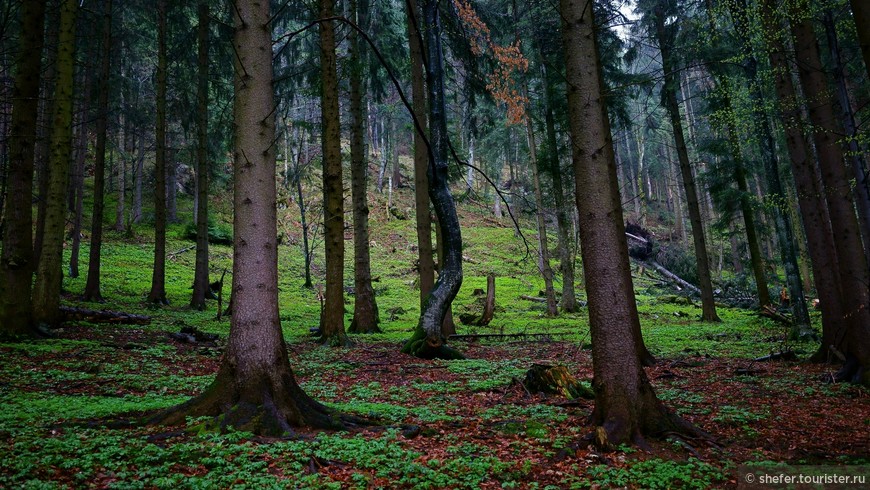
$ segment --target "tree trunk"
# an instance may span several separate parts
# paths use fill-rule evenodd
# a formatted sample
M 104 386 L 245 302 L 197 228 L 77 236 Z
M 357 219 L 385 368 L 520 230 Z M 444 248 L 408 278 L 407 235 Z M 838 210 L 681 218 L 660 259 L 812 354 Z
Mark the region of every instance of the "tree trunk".
M 45 0 L 36 0 L 23 3 L 20 10 L 21 26 L 20 48 L 16 62 L 16 77 L 14 82 L 12 116 L 10 131 L 7 199 L 4 204 L 5 221 L 2 238 L 2 256 L 0 260 L 0 334 L 21 335 L 32 333 L 32 307 L 31 298 L 33 267 L 32 242 L 32 191 L 39 102 L 40 77 L 45 17 Z
M 350 109 L 352 120 L 351 133 L 351 168 L 354 234 L 354 286 L 355 296 L 353 317 L 349 330 L 356 333 L 372 333 L 380 331 L 378 309 L 371 278 L 370 254 L 367 191 L 368 162 L 365 141 L 365 115 L 363 109 L 363 101 L 366 92 L 362 77 L 362 72 L 366 64 L 360 46 L 358 32 L 352 31 L 350 35 L 350 53 L 351 61 L 350 86 Z M 351 17 L 356 17 L 356 21 L 364 30 L 368 24 L 368 0 L 350 0 Z
M 680 171 L 686 196 L 692 230 L 694 249 L 697 261 L 697 266 L 702 305 L 702 320 L 712 322 L 721 321 L 716 313 L 705 234 L 694 176 L 689 159 L 680 116 L 676 93 L 679 87 L 671 60 L 670 46 L 665 28 L 663 7 L 659 4 L 654 14 L 656 26 L 655 34 L 661 53 L 665 83 L 663 89 L 663 99 L 671 120 L 680 167 Z
M 303 249 L 304 259 L 304 274 L 305 280 L 303 287 L 312 288 L 311 271 L 311 257 L 312 253 L 309 244 L 309 225 L 307 219 L 307 208 L 305 203 L 301 180 L 301 159 L 308 154 L 308 147 L 304 146 L 304 150 L 300 151 L 297 159 L 294 164 L 294 178 L 297 194 L 297 202 L 300 212 L 300 219 L 302 230 Z M 300 135 L 303 140 L 303 145 L 305 145 L 305 135 Z
M 196 176 L 197 182 L 196 225 L 197 229 L 195 269 L 191 307 L 200 310 L 205 309 L 205 301 L 209 292 L 209 275 L 208 208 L 209 167 L 208 162 L 208 88 L 209 72 L 208 67 L 209 55 L 209 8 L 207 3 L 200 3 L 198 7 L 198 63 L 197 98 L 197 147 Z
M 72 243 L 70 249 L 70 256 L 68 272 L 70 278 L 79 278 L 79 261 L 81 242 L 83 214 L 85 160 L 87 156 L 88 142 L 88 122 L 90 118 L 89 111 L 90 97 L 83 97 L 79 104 L 78 110 L 74 110 L 74 131 L 76 141 L 74 151 L 74 161 L 71 167 L 71 172 L 69 196 L 71 206 L 69 210 L 73 213 L 73 227 L 71 235 Z M 87 70 L 82 70 L 79 79 L 80 86 L 90 86 L 90 75 Z
M 867 171 L 859 143 L 860 139 L 854 114 L 846 83 L 846 69 L 843 62 L 838 39 L 831 10 L 827 9 L 824 13 L 824 23 L 827 43 L 831 58 L 834 62 L 834 77 L 836 84 L 837 101 L 841 112 L 842 125 L 845 130 L 844 142 L 847 148 L 846 158 L 851 167 L 855 183 L 852 187 L 853 196 L 859 219 L 859 226 L 863 240 L 865 256 L 870 260 L 870 190 Z
M 325 310 L 323 327 L 321 331 L 321 341 L 325 344 L 335 346 L 344 346 L 349 344 L 344 325 L 344 215 L 340 121 L 339 117 L 338 84 L 335 48 L 336 44 L 333 22 L 320 23 L 320 45 L 322 86 L 321 105 L 324 209 L 324 238 L 326 265 Z M 320 18 L 328 18 L 334 15 L 334 0 L 320 0 Z
M 100 89 L 98 101 L 98 112 L 96 124 L 96 136 L 94 169 L 94 201 L 93 206 L 89 258 L 88 277 L 84 292 L 84 301 L 103 301 L 100 288 L 101 251 L 104 210 L 105 180 L 105 157 L 107 138 L 109 81 L 110 76 L 112 39 L 111 32 L 111 0 L 106 0 L 103 20 L 102 55 L 100 73 Z
M 798 252 L 793 228 L 785 206 L 788 201 L 779 174 L 779 164 L 772 129 L 767 115 L 763 109 L 763 97 L 758 77 L 757 62 L 752 52 L 752 46 L 747 42 L 743 42 L 744 53 L 747 57 L 744 68 L 749 87 L 750 97 L 753 102 L 754 125 L 760 140 L 760 153 L 764 168 L 765 179 L 767 185 L 766 208 L 772 213 L 779 245 L 780 256 L 785 272 L 794 320 L 792 336 L 798 338 L 810 332 L 810 320 L 802 282 L 802 275 L 797 260 Z M 746 0 L 732 6 L 732 12 L 739 30 L 748 25 Z
M 60 322 L 61 264 L 63 248 L 66 208 L 65 203 L 72 138 L 71 130 L 72 120 L 73 78 L 75 54 L 75 40 L 77 5 L 77 0 L 64 0 L 61 7 L 56 65 L 57 74 L 52 122 L 51 151 L 48 168 L 49 176 L 46 199 L 45 230 L 42 254 L 37 271 L 33 294 L 33 318 L 36 325 L 56 326 Z
M 429 161 L 427 146 L 425 141 L 428 123 L 423 64 L 423 48 L 417 23 L 419 9 L 416 0 L 410 0 L 406 3 L 408 7 L 407 18 L 410 51 L 411 57 L 411 75 L 413 110 L 419 125 L 414 133 L 414 169 L 415 191 L 415 210 L 418 251 L 418 265 L 420 290 L 421 312 L 434 284 L 434 263 L 432 237 L 432 225 L 430 217 L 430 207 L 427 172 Z
M 807 105 L 823 183 L 840 274 L 840 289 L 842 296 L 846 330 L 836 337 L 840 340 L 834 346 L 847 356 L 847 369 L 861 372 L 857 365 L 863 366 L 867 374 L 864 382 L 870 382 L 870 357 L 870 311 L 867 307 L 870 302 L 870 273 L 862 245 L 859 227 L 849 184 L 850 180 L 843 161 L 843 152 L 836 139 L 836 135 L 842 134 L 842 129 L 837 126 L 833 108 L 833 104 L 827 91 L 827 81 L 821 67 L 818 45 L 811 21 L 792 9 L 790 25 L 794 37 L 799 79 L 805 96 L 812 102 Z M 844 373 L 848 378 L 854 373 Z
M 596 428 L 597 442 L 600 446 L 610 446 L 630 442 L 643 443 L 643 437 L 672 431 L 699 434 L 692 426 L 667 410 L 657 398 L 642 367 L 638 352 L 641 343 L 640 326 L 634 295 L 609 123 L 603 93 L 602 75 L 595 38 L 593 11 L 585 0 L 560 0 L 563 44 L 573 48 L 565 51 L 566 78 L 568 89 L 568 117 L 570 126 L 578 212 L 583 224 L 580 228 L 593 351 L 595 406 L 591 419 Z
M 166 28 L 167 0 L 157 0 L 157 21 L 158 61 L 156 73 L 156 121 L 155 192 L 155 246 L 153 272 L 151 289 L 147 298 L 149 302 L 168 305 L 165 291 L 166 231 L 166 137 L 167 73 Z
M 445 340 L 442 330 L 444 319 L 462 283 L 462 242 L 460 225 L 449 186 L 448 178 L 446 110 L 444 96 L 443 63 L 440 34 L 441 26 L 437 0 L 423 0 L 423 31 L 426 37 L 426 56 L 425 61 L 430 125 L 429 164 L 427 174 L 430 198 L 441 228 L 444 257 L 440 265 L 438 280 L 423 305 L 420 319 L 412 337 L 403 348 L 403 352 L 423 358 L 456 358 L 463 357 L 458 352 L 444 345 Z
M 169 143 L 167 146 L 165 166 L 166 172 L 166 218 L 168 223 L 178 223 L 177 212 L 177 186 L 178 182 L 177 177 L 178 138 L 176 132 L 169 132 Z
M 288 436 L 299 426 L 335 429 L 345 428 L 349 421 L 307 396 L 297 384 L 291 370 L 279 319 L 277 254 L 276 191 L 274 184 L 276 178 L 275 123 L 272 80 L 271 33 L 269 26 L 269 2 L 238 0 L 235 6 L 235 60 L 234 141 L 234 258 L 232 323 L 226 351 L 215 381 L 200 396 L 151 418 L 154 423 L 182 424 L 188 416 L 216 416 L 215 423 L 222 429 L 231 428 L 272 436 Z
M 140 128 L 138 136 L 136 164 L 134 166 L 134 183 L 132 211 L 132 222 L 137 224 L 141 221 L 142 215 L 142 186 L 144 175 L 144 164 L 145 150 L 144 135 Z
M 539 165 L 537 155 L 536 142 L 531 119 L 527 114 L 525 120 L 529 147 L 530 165 L 532 172 L 536 209 L 536 220 L 538 236 L 538 268 L 544 280 L 547 309 L 546 314 L 551 317 L 558 315 L 558 308 L 553 285 L 553 273 L 550 263 L 545 221 L 543 199 L 541 190 Z M 528 100 L 528 90 L 524 84 L 523 89 L 524 95 Z
M 837 336 L 843 330 L 844 316 L 840 286 L 839 270 L 826 203 L 819 185 L 818 170 L 812 158 L 812 149 L 803 129 L 802 118 L 783 40 L 779 34 L 769 37 L 769 60 L 774 76 L 774 84 L 777 95 L 780 115 L 786 135 L 786 146 L 789 154 L 801 217 L 804 227 L 816 291 L 819 297 L 822 315 L 822 346 L 812 359 L 816 361 L 823 361 L 829 358 L 828 345 L 835 345 Z M 782 33 L 782 28 L 773 16 L 777 8 L 774 0 L 765 0 L 760 11 L 765 32 Z
M 574 283 L 575 279 L 575 273 L 571 242 L 569 238 L 569 222 L 567 214 L 563 182 L 555 126 L 555 118 L 553 114 L 551 89 L 546 72 L 545 63 L 541 63 L 542 79 L 545 85 L 544 103 L 547 144 L 546 148 L 547 166 L 552 179 L 556 213 L 559 260 L 560 262 L 559 269 L 562 276 L 562 288 L 560 305 L 563 312 L 576 312 L 580 308 L 577 302 Z

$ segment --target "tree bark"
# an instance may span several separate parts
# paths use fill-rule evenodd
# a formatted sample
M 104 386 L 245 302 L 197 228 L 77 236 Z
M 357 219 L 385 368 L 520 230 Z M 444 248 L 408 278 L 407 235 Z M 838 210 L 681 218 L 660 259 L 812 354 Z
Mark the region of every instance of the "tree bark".
M 419 124 L 414 133 L 414 166 L 416 227 L 418 248 L 418 263 L 421 310 L 434 284 L 434 262 L 432 238 L 432 229 L 427 173 L 429 163 L 427 145 L 424 139 L 427 135 L 420 132 L 426 133 L 428 124 L 424 75 L 422 42 L 418 28 L 419 11 L 416 0 L 407 0 L 407 18 L 411 63 L 412 104 L 414 113 Z
M 870 4 L 864 0 L 850 0 L 850 4 L 852 9 L 853 18 L 856 26 L 856 30 L 864 62 L 868 75 L 870 75 Z
M 205 301 L 209 293 L 209 275 L 208 208 L 209 167 L 208 162 L 208 123 L 209 31 L 209 8 L 207 3 L 200 3 L 198 7 L 198 68 L 197 91 L 197 153 L 196 157 L 197 201 L 196 225 L 197 229 L 196 254 L 193 289 L 190 307 L 200 310 L 205 309 Z
M 796 58 L 800 83 L 807 101 L 808 111 L 821 174 L 840 275 L 840 289 L 842 296 L 846 330 L 837 336 L 838 341 L 834 346 L 847 356 L 847 368 L 859 372 L 858 365 L 863 366 L 867 373 L 864 382 L 870 384 L 870 347 L 870 288 L 870 273 L 862 245 L 859 227 L 851 194 L 850 180 L 843 159 L 843 152 L 835 137 L 843 132 L 838 126 L 818 50 L 818 44 L 811 21 L 792 7 L 789 12 L 791 16 L 790 26 L 795 42 Z
M 324 209 L 324 239 L 326 268 L 325 309 L 321 334 L 321 341 L 325 344 L 335 346 L 344 346 L 350 343 L 345 331 L 344 320 L 344 214 L 340 120 L 339 113 L 337 65 L 335 49 L 336 45 L 334 27 L 332 21 L 319 24 L 320 34 L 321 74 L 322 79 L 321 106 Z M 320 0 L 320 18 L 328 18 L 334 15 L 334 0 Z
M 676 93 L 679 88 L 671 58 L 669 37 L 664 24 L 664 7 L 659 3 L 654 13 L 656 39 L 660 48 L 665 82 L 662 95 L 672 125 L 682 181 L 685 191 L 691 226 L 702 300 L 702 320 L 712 322 L 720 321 L 716 312 L 704 229 L 695 181 L 684 138 Z
M 167 61 L 166 44 L 166 26 L 167 4 L 166 0 L 157 0 L 157 21 L 158 61 L 156 73 L 156 122 L 155 191 L 155 237 L 154 260 L 151 290 L 147 298 L 149 302 L 168 305 L 165 291 L 166 231 L 166 150 Z
M 642 444 L 644 436 L 657 435 L 667 431 L 699 433 L 694 427 L 668 411 L 657 398 L 642 367 L 637 351 L 641 343 L 640 326 L 634 295 L 610 129 L 603 92 L 603 80 L 595 36 L 593 11 L 586 0 L 560 0 L 563 45 L 573 47 L 565 50 L 566 79 L 568 88 L 568 112 L 577 195 L 576 204 L 582 224 L 580 230 L 593 351 L 595 406 L 591 419 L 596 427 L 597 442 L 601 447 L 631 442 Z
M 179 406 L 160 413 L 150 420 L 155 423 L 182 424 L 188 416 L 215 416 L 214 424 L 221 429 L 232 428 L 272 436 L 288 436 L 299 426 L 335 429 L 345 428 L 350 421 L 307 396 L 297 384 L 291 370 L 280 324 L 278 302 L 276 198 L 275 120 L 273 99 L 270 15 L 268 2 L 237 0 L 234 11 L 235 28 L 234 171 L 234 258 L 232 323 L 226 351 L 215 381 L 199 396 Z
M 378 309 L 372 284 L 368 223 L 369 211 L 367 200 L 368 154 L 365 144 L 365 118 L 363 103 L 366 91 L 362 76 L 365 65 L 364 55 L 360 48 L 359 34 L 354 30 L 350 35 L 350 53 L 351 61 L 350 86 L 350 110 L 352 119 L 351 134 L 351 168 L 354 238 L 354 290 L 355 294 L 353 318 L 348 331 L 358 333 L 372 333 L 380 331 Z M 350 0 L 351 15 L 364 30 L 368 24 L 368 0 Z
M 73 128 L 75 142 L 74 147 L 74 159 L 71 169 L 70 183 L 68 199 L 70 205 L 69 209 L 73 214 L 72 223 L 73 227 L 71 235 L 72 243 L 70 249 L 70 257 L 68 271 L 69 277 L 74 278 L 79 277 L 79 261 L 81 242 L 84 201 L 84 176 L 88 145 L 88 122 L 90 118 L 89 111 L 90 97 L 82 97 L 77 110 L 74 105 Z M 79 80 L 82 86 L 89 86 L 90 80 L 90 75 L 87 70 L 81 70 Z
M 42 254 L 37 271 L 33 294 L 33 318 L 36 325 L 56 326 L 60 321 L 60 298 L 62 277 L 61 264 L 63 248 L 66 208 L 65 203 L 72 138 L 71 132 L 75 50 L 76 15 L 78 9 L 76 0 L 64 0 L 61 6 L 56 64 L 57 75 L 52 123 L 51 150 L 48 168 L 49 178 L 46 198 L 45 231 Z
M 8 179 L 7 196 L 4 203 L 5 223 L 3 227 L 2 254 L 0 258 L 0 334 L 23 335 L 32 333 L 32 308 L 31 297 L 33 266 L 32 233 L 32 195 L 34 164 L 34 147 L 36 139 L 39 107 L 39 91 L 45 17 L 45 0 L 36 0 L 22 3 L 20 14 L 21 33 L 19 54 L 16 60 L 16 77 L 14 82 L 12 116 L 10 131 Z
M 430 123 L 429 162 L 427 174 L 429 195 L 441 229 L 444 257 L 440 265 L 438 279 L 423 305 L 419 322 L 411 338 L 402 349 L 405 353 L 424 358 L 462 358 L 460 353 L 444 345 L 445 339 L 442 329 L 443 322 L 453 300 L 460 289 L 463 277 L 462 268 L 462 242 L 460 226 L 453 199 L 449 189 L 447 152 L 448 148 L 441 40 L 441 25 L 437 0 L 423 0 L 423 31 L 426 41 L 426 55 L 425 62 Z
M 94 198 L 91 229 L 91 238 L 89 256 L 88 276 L 83 296 L 85 301 L 103 302 L 100 287 L 101 252 L 104 209 L 105 183 L 105 157 L 107 137 L 109 81 L 111 65 L 111 48 L 112 4 L 111 0 L 106 0 L 103 17 L 102 54 L 100 73 L 100 89 L 98 101 L 98 112 L 96 124 L 96 136 L 94 170 Z

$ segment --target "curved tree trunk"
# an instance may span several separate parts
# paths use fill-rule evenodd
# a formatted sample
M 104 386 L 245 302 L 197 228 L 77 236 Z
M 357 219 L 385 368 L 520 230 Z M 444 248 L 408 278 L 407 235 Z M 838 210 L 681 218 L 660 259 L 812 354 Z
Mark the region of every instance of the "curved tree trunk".
M 196 253 L 193 290 L 190 306 L 201 311 L 205 308 L 205 301 L 209 293 L 209 274 L 208 211 L 208 179 L 209 173 L 208 156 L 208 75 L 209 25 L 209 9 L 207 3 L 200 3 L 198 9 L 198 74 L 197 97 L 197 159 L 196 163 L 197 197 L 196 228 L 197 226 Z
M 182 424 L 188 416 L 216 416 L 216 425 L 272 436 L 287 436 L 298 426 L 336 429 L 345 428 L 352 419 L 343 417 L 307 396 L 297 384 L 290 367 L 279 318 L 278 295 L 276 200 L 276 164 L 274 146 L 275 126 L 272 78 L 271 39 L 268 2 L 237 0 L 235 8 L 235 63 L 234 242 L 232 323 L 226 351 L 216 379 L 203 394 L 179 406 L 163 412 L 151 418 L 151 423 Z
M 20 48 L 16 64 L 16 72 L 9 146 L 9 167 L 7 197 L 5 204 L 5 220 L 2 239 L 2 256 L 0 260 L 0 334 L 20 335 L 32 333 L 32 306 L 31 299 L 33 266 L 32 261 L 32 194 L 34 163 L 34 148 L 36 137 L 39 106 L 39 93 L 45 11 L 45 0 L 36 0 L 22 3 Z
M 352 66 L 350 76 L 350 110 L 352 119 L 351 136 L 351 169 L 354 235 L 354 273 L 355 297 L 353 318 L 349 328 L 350 332 L 363 333 L 379 332 L 379 314 L 371 279 L 370 252 L 368 224 L 369 209 L 367 202 L 367 185 L 368 167 L 367 150 L 365 144 L 365 117 L 363 109 L 363 101 L 365 90 L 362 75 L 365 64 L 360 48 L 358 32 L 354 31 L 350 34 L 350 54 Z M 356 21 L 363 29 L 367 27 L 368 0 L 351 0 L 351 15 L 356 17 Z
M 444 257 L 440 267 L 438 279 L 423 306 L 420 319 L 412 337 L 403 348 L 403 352 L 423 358 L 456 358 L 463 357 L 458 352 L 444 345 L 445 339 L 442 332 L 442 325 L 447 312 L 462 284 L 462 244 L 461 231 L 453 199 L 450 192 L 448 178 L 446 113 L 444 96 L 443 65 L 440 32 L 441 28 L 437 0 L 423 0 L 424 29 L 426 40 L 426 68 L 430 125 L 429 164 L 427 172 L 429 195 L 441 229 Z
M 71 150 L 71 138 L 73 82 L 77 4 L 76 0 L 64 0 L 61 9 L 56 67 L 57 73 L 49 166 L 49 179 L 46 199 L 47 203 L 45 223 L 45 232 L 42 254 L 37 271 L 33 294 L 33 318 L 36 325 L 44 324 L 50 326 L 56 326 L 60 321 L 60 297 L 62 277 L 61 264 L 66 212 L 65 199 Z
M 325 307 L 321 332 L 321 340 L 325 345 L 344 346 L 349 344 L 344 325 L 344 214 L 340 123 L 334 25 L 331 21 L 319 23 L 322 85 L 321 123 L 322 136 L 324 212 L 324 238 L 326 269 Z M 334 0 L 320 0 L 320 18 L 328 18 L 334 15 Z
M 692 168 L 689 159 L 682 127 L 676 93 L 680 88 L 672 65 L 669 38 L 665 30 L 663 8 L 658 6 L 654 14 L 656 26 L 655 35 L 661 52 L 663 69 L 665 82 L 662 94 L 665 106 L 669 114 L 674 134 L 675 144 L 678 157 L 683 186 L 685 191 L 691 226 L 698 273 L 702 304 L 702 317 L 704 321 L 716 322 L 720 321 L 715 308 L 707 247 L 700 207 Z
M 582 224 L 580 230 L 593 351 L 595 406 L 591 418 L 596 427 L 596 441 L 601 447 L 630 442 L 643 443 L 643 437 L 671 431 L 699 434 L 696 429 L 666 409 L 657 398 L 642 367 L 637 351 L 641 340 L 638 315 L 633 290 L 618 183 L 617 172 L 603 90 L 602 74 L 596 45 L 594 18 L 586 0 L 561 0 L 560 5 L 563 22 L 562 36 L 564 45 L 574 47 L 565 51 L 566 78 L 568 87 L 568 110 L 577 194 L 576 204 Z
M 98 113 L 96 125 L 96 138 L 94 168 L 94 197 L 91 230 L 88 275 L 83 298 L 88 301 L 103 301 L 100 288 L 101 252 L 104 209 L 105 183 L 105 156 L 107 137 L 109 80 L 111 63 L 111 12 L 112 4 L 111 0 L 106 0 L 103 20 L 102 55 L 100 74 L 100 88 L 98 104 Z
M 155 192 L 155 244 L 153 272 L 151 289 L 147 298 L 149 302 L 161 304 L 168 304 L 165 289 L 166 235 L 166 144 L 167 64 L 166 41 L 166 13 L 167 7 L 166 0 L 157 0 L 157 17 L 158 63 L 156 73 L 156 118 Z

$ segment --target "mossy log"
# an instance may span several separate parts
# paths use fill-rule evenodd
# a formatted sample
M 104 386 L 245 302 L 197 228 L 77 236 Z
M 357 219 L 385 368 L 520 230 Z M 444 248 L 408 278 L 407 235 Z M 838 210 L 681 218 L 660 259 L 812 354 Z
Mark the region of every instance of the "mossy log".
M 592 389 L 584 385 L 579 381 L 569 372 L 565 366 L 553 366 L 545 364 L 534 364 L 527 372 L 523 383 L 530 392 L 540 392 L 554 394 L 559 394 L 571 399 L 577 398 L 594 399 L 594 393 Z

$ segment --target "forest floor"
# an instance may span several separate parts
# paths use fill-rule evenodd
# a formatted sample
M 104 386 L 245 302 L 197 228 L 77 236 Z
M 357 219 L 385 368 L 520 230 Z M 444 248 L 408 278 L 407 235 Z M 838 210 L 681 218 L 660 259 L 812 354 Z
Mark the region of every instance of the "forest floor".
M 154 328 L 81 324 L 67 327 L 53 340 L 1 344 L 2 371 L 0 419 L 0 487 L 192 488 L 269 487 L 358 488 L 608 488 L 715 488 L 736 486 L 736 465 L 746 462 L 841 465 L 870 464 L 870 395 L 866 389 L 847 384 L 827 384 L 831 367 L 790 362 L 754 362 L 746 359 L 688 355 L 661 359 L 648 372 L 660 399 L 715 438 L 715 444 L 675 440 L 655 441 L 647 451 L 624 446 L 613 452 L 597 452 L 583 438 L 593 430 L 586 421 L 594 402 L 527 392 L 519 382 L 532 363 L 563 364 L 581 380 L 591 377 L 590 351 L 577 343 L 546 339 L 457 343 L 470 359 L 457 361 L 425 361 L 398 353 L 399 343 L 359 340 L 355 348 L 329 349 L 304 341 L 289 344 L 296 376 L 309 394 L 340 410 L 372 418 L 383 426 L 350 433 L 317 433 L 303 430 L 288 440 L 264 439 L 237 432 L 226 434 L 185 432 L 185 427 L 103 428 L 104 417 L 135 419 L 142 411 L 173 405 L 195 394 L 213 378 L 222 348 L 181 343 Z
M 679 296 L 670 286 L 636 265 L 632 271 L 644 340 L 660 362 L 646 371 L 663 403 L 714 437 L 714 442 L 651 439 L 649 449 L 625 446 L 609 452 L 594 451 L 586 439 L 593 429 L 587 421 L 594 402 L 528 392 L 519 382 L 534 363 L 564 365 L 581 381 L 592 377 L 587 312 L 546 317 L 541 303 L 521 298 L 538 295 L 542 287 L 532 255 L 507 220 L 494 220 L 488 208 L 461 202 L 465 280 L 453 306 L 455 316 L 478 300 L 473 290 L 486 287 L 486 274 L 496 275 L 496 314 L 489 327 L 458 326 L 459 334 L 534 334 L 528 336 L 453 343 L 468 360 L 424 361 L 399 353 L 419 317 L 419 292 L 415 277 L 416 244 L 413 220 L 392 220 L 383 196 L 376 195 L 371 217 L 372 268 L 383 333 L 355 337 L 351 348 L 324 348 L 314 343 L 308 329 L 317 325 L 321 307 L 316 294 L 323 275 L 322 243 L 315 239 L 312 272 L 316 286 L 303 288 L 300 229 L 293 205 L 279 211 L 279 306 L 292 369 L 306 392 L 333 408 L 371 418 L 381 425 L 350 433 L 300 431 L 291 439 L 265 439 L 237 431 L 222 434 L 193 430 L 202 425 L 190 419 L 185 427 L 106 426 L 106 419 L 135 420 L 141 415 L 178 404 L 201 392 L 214 378 L 229 328 L 229 319 L 216 320 L 214 301 L 202 312 L 189 309 L 194 253 L 183 223 L 172 225 L 168 233 L 167 296 L 172 306 L 159 307 L 142 302 L 150 286 L 153 245 L 147 223 L 127 232 L 106 231 L 102 255 L 104 304 L 80 303 L 86 277 L 64 278 L 64 305 L 129 312 L 151 317 L 150 325 L 110 325 L 69 321 L 49 339 L 0 341 L 0 488 L 641 488 L 736 488 L 739 464 L 833 465 L 868 471 L 870 463 L 870 391 L 855 385 L 827 383 L 835 366 L 805 364 L 798 361 L 754 362 L 755 358 L 790 348 L 803 360 L 817 348 L 817 344 L 787 342 L 787 329 L 747 309 L 719 307 L 720 324 L 702 323 L 697 303 Z M 231 248 L 212 244 L 210 253 L 212 281 L 227 269 L 226 285 L 231 282 Z M 219 336 L 215 344 L 184 344 L 169 336 L 187 326 Z M 231 230 L 227 199 L 213 199 L 215 229 Z M 394 192 L 394 202 L 412 203 L 410 191 Z M 718 276 L 717 281 L 745 284 L 746 279 Z M 527 241 L 535 242 L 533 231 L 523 228 Z M 348 324 L 354 295 L 348 293 Z M 352 270 L 353 256 L 347 253 L 347 271 Z M 352 287 L 352 274 L 347 273 L 344 286 Z

